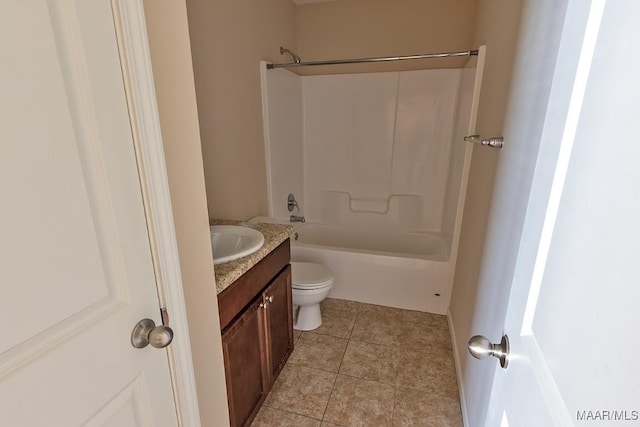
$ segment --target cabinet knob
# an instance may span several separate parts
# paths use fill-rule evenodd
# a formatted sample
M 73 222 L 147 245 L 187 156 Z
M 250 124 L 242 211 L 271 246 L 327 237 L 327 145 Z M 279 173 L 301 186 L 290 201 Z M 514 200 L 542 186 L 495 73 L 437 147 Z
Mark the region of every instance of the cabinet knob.
M 270 303 L 272 303 L 274 299 L 275 298 L 271 295 L 272 296 L 266 296 L 266 300 Z
M 261 302 L 259 305 L 259 306 L 261 309 L 265 309 L 266 310 L 268 304 L 264 302 Z

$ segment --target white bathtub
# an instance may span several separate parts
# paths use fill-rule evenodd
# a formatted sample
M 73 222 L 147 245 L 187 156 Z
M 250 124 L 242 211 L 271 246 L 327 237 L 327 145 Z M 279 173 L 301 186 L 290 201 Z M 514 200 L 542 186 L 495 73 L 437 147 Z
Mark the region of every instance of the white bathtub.
M 298 240 L 292 239 L 292 260 L 297 261 L 309 261 L 322 263 L 332 269 L 337 276 L 330 297 L 442 314 L 446 314 L 450 298 L 452 275 L 448 258 L 445 253 L 446 247 L 442 238 L 436 234 L 410 234 L 400 233 L 392 235 L 351 232 L 324 225 L 305 224 L 297 229 Z
M 446 314 L 451 294 L 452 273 L 448 253 L 448 246 L 443 238 L 435 233 L 383 233 L 359 232 L 355 230 L 342 230 L 334 226 L 307 223 L 295 224 L 297 236 L 292 236 L 292 260 L 323 263 L 336 273 L 336 281 L 329 297 L 442 314 Z M 253 218 L 257 222 L 280 222 L 265 218 Z
M 396 233 L 386 232 L 379 229 L 373 231 L 369 230 L 359 230 L 352 228 L 344 229 L 329 225 L 305 223 L 297 227 L 298 235 L 297 243 L 301 245 L 312 245 L 339 248 L 373 254 L 396 256 L 404 258 L 416 258 L 443 261 L 447 259 L 446 249 L 443 239 L 433 233 Z

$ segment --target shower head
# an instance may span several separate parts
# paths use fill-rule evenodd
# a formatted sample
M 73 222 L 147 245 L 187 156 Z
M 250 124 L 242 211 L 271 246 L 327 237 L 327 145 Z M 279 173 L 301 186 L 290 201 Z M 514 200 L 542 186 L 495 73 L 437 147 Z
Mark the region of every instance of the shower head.
M 301 58 L 296 54 L 290 50 L 282 47 L 281 45 L 280 50 L 280 54 L 282 55 L 285 53 L 287 53 L 291 55 L 293 62 L 297 64 L 301 62 Z

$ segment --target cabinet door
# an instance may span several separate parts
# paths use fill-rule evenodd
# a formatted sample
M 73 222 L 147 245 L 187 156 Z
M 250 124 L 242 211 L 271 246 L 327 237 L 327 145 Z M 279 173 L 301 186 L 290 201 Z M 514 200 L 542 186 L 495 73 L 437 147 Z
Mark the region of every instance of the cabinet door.
M 268 302 L 267 314 L 267 329 L 269 334 L 270 350 L 270 366 L 271 382 L 273 382 L 283 367 L 293 349 L 293 328 L 291 274 L 291 267 L 288 265 L 272 282 L 265 290 L 263 294 L 266 302 Z
M 267 362 L 268 358 L 265 333 L 266 329 L 264 311 L 261 298 L 248 307 L 242 315 L 223 333 L 222 338 L 231 426 L 244 426 L 254 415 L 269 389 L 269 375 Z

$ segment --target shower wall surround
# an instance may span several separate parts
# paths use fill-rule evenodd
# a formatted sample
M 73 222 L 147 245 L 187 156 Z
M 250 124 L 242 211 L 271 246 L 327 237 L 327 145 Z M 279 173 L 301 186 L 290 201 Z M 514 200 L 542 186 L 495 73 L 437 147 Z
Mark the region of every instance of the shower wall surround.
M 468 126 L 475 68 L 427 70 L 358 74 L 300 76 L 283 69 L 266 71 L 262 61 L 264 130 L 269 194 L 269 216 L 287 218 L 286 196 L 294 192 L 308 221 L 338 225 L 354 229 L 382 229 L 397 232 L 423 232 L 451 234 L 454 227 L 465 145 L 462 141 Z
M 288 218 L 290 214 L 287 208 L 287 198 L 289 193 L 293 193 L 296 197 L 300 210 L 305 213 L 304 204 L 303 185 L 304 179 L 302 85 L 301 77 L 287 70 L 281 69 L 266 71 L 266 61 L 260 61 L 263 120 L 269 216 L 279 218 Z
M 461 70 L 453 69 L 303 77 L 304 145 L 304 192 L 308 219 L 326 223 L 338 223 L 356 227 L 361 225 L 363 220 L 388 228 L 397 228 L 402 231 L 440 231 L 441 225 L 452 129 Z
M 355 74 L 300 76 L 284 69 L 266 70 L 266 63 L 261 63 L 265 144 L 270 216 L 286 220 L 289 215 L 286 204 L 288 193 L 294 193 L 308 222 L 299 229 L 299 240 L 292 244 L 292 260 L 321 262 L 337 273 L 332 297 L 443 314 L 447 312 L 450 297 L 472 146 L 462 141 L 465 135 L 473 133 L 484 52 L 481 46 L 479 59 L 471 58 L 466 68 Z

